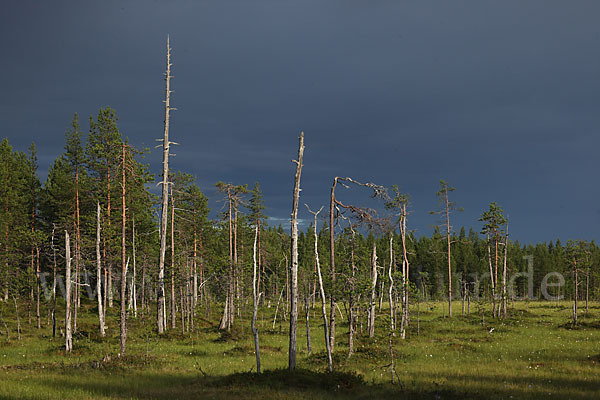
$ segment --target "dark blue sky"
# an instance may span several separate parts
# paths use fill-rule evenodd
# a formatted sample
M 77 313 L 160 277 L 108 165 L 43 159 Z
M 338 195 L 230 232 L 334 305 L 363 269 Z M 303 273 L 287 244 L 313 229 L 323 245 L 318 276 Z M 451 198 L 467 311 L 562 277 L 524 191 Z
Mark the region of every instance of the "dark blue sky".
M 597 182 L 600 134 L 600 2 L 594 1 L 281 1 L 24 1 L 4 3 L 0 17 L 1 136 L 6 136 L 17 150 L 25 150 L 32 139 L 38 144 L 42 176 L 54 158 L 62 152 L 65 131 L 74 112 L 79 112 L 87 131 L 87 117 L 108 104 L 118 112 L 120 129 L 135 145 L 151 147 L 162 134 L 166 35 L 171 34 L 173 53 L 173 111 L 171 137 L 180 143 L 171 167 L 197 175 L 200 187 L 214 200 L 214 182 L 252 183 L 260 180 L 270 216 L 285 223 L 289 217 L 298 133 L 304 129 L 306 144 L 301 200 L 316 208 L 326 203 L 333 176 L 342 175 L 386 185 L 397 184 L 412 198 L 409 225 L 419 233 L 429 233 L 436 219 L 427 213 L 436 208 L 435 193 L 442 178 L 455 185 L 454 200 L 466 210 L 454 217 L 454 225 L 481 227 L 476 219 L 492 200 L 498 202 L 510 217 L 512 238 L 527 242 L 574 238 L 600 239 L 600 187 Z M 339 189 L 339 198 L 358 204 L 367 203 L 365 191 Z M 159 172 L 161 153 L 154 149 L 149 159 L 154 172 Z M 310 217 L 302 208 L 300 217 Z

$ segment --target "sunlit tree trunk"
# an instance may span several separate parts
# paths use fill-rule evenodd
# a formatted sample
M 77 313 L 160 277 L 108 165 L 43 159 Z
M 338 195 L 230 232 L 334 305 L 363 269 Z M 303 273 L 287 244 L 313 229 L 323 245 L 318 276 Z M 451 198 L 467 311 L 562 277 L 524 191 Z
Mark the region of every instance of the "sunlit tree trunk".
M 319 259 L 317 227 L 317 215 L 321 212 L 323 207 L 316 212 L 311 211 L 306 205 L 308 210 L 314 217 L 313 235 L 314 237 L 314 254 L 319 286 L 319 291 L 321 299 L 322 316 L 323 320 L 324 338 L 327 355 L 328 365 L 328 369 L 331 374 L 332 371 L 332 352 L 331 343 L 329 339 L 329 326 L 327 318 L 326 305 L 327 302 L 324 289 Z
M 298 228 L 297 224 L 298 206 L 300 191 L 300 183 L 302 167 L 304 147 L 304 135 L 301 131 L 299 142 L 298 160 L 294 161 L 297 165 L 295 179 L 293 197 L 293 204 L 291 216 L 291 275 L 290 322 L 289 351 L 289 370 L 293 371 L 296 366 L 297 325 L 298 313 Z
M 169 158 L 169 148 L 171 143 L 169 141 L 169 120 L 171 107 L 170 106 L 170 96 L 171 92 L 170 87 L 171 72 L 170 53 L 171 49 L 169 39 L 167 37 L 167 57 L 165 106 L 164 136 L 163 139 L 163 164 L 162 199 L 160 233 L 160 246 L 157 303 L 157 318 L 158 334 L 164 333 L 166 326 L 165 292 L 164 287 L 164 273 L 166 246 L 167 223 L 168 209 L 168 190 L 169 168 L 168 164 Z
M 70 353 L 72 349 L 71 312 L 71 261 L 70 240 L 68 232 L 65 229 L 65 244 L 66 276 L 65 278 L 66 282 L 66 306 L 65 329 L 65 352 Z
M 375 322 L 376 300 L 376 293 L 378 274 L 377 267 L 377 263 L 376 246 L 375 241 L 373 244 L 371 262 L 371 280 L 372 278 L 371 287 L 371 291 L 369 307 L 369 337 L 374 337 L 375 331 Z
M 101 236 L 101 227 L 100 223 L 101 213 L 100 204 L 98 201 L 97 206 L 97 216 L 96 239 L 96 270 L 97 274 L 96 289 L 98 306 L 99 324 L 100 333 L 101 337 L 105 337 L 105 328 L 103 306 L 102 297 L 101 282 L 102 278 L 101 263 L 100 242 Z
M 260 373 L 261 371 L 260 353 L 259 340 L 259 332 L 256 326 L 256 322 L 260 293 L 257 293 L 257 243 L 258 231 L 259 229 L 257 224 L 255 232 L 255 236 L 253 250 L 253 314 L 251 324 L 251 328 L 253 333 L 255 350 L 257 372 Z

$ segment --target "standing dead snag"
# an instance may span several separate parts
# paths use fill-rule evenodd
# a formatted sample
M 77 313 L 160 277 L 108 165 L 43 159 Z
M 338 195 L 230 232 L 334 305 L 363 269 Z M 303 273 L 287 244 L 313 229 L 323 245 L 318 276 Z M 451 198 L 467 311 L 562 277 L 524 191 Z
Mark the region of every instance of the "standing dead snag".
M 332 351 L 335 343 L 335 311 L 336 307 L 335 296 L 335 280 L 336 276 L 335 265 L 335 237 L 334 233 L 335 221 L 334 214 L 337 209 L 339 214 L 339 207 L 350 211 L 359 223 L 366 223 L 372 229 L 382 222 L 377 220 L 375 211 L 370 209 L 357 207 L 352 205 L 346 205 L 337 200 L 334 192 L 338 182 L 344 187 L 349 188 L 345 183 L 352 183 L 356 185 L 366 187 L 373 190 L 372 198 L 388 199 L 387 191 L 385 187 L 368 182 L 364 183 L 359 182 L 349 177 L 335 177 L 331 190 L 330 207 L 330 258 L 332 278 L 332 287 L 330 316 L 331 320 L 330 325 L 330 340 Z
M 66 282 L 66 306 L 65 329 L 65 352 L 70 353 L 72 349 L 72 342 L 71 319 L 71 261 L 70 240 L 68 232 L 65 229 L 65 243 L 66 276 L 65 278 Z
M 371 277 L 372 281 L 371 286 L 371 291 L 369 307 L 369 337 L 374 337 L 375 329 L 375 321 L 376 293 L 377 281 L 378 277 L 377 266 L 376 243 L 374 240 L 373 244 L 371 262 Z
M 361 183 L 349 177 L 335 177 L 333 183 L 331 190 L 330 201 L 330 258 L 332 285 L 330 317 L 330 344 L 333 352 L 335 341 L 335 311 L 336 307 L 335 294 L 335 283 L 336 279 L 335 262 L 335 212 L 338 208 L 338 206 L 351 211 L 360 223 L 365 222 L 371 225 L 374 221 L 374 214 L 373 210 L 359 208 L 352 205 L 345 205 L 336 199 L 335 192 L 338 181 L 346 188 L 349 187 L 342 182 L 350 183 L 369 188 L 373 190 L 372 198 L 387 198 L 387 192 L 385 187 L 371 183 Z
M 389 252 L 390 257 L 389 264 L 388 275 L 390 282 L 388 293 L 390 309 L 390 327 L 391 335 L 395 336 L 395 306 L 393 294 L 394 290 L 394 282 L 392 272 L 393 267 L 394 263 L 393 250 L 393 234 L 390 230 L 389 239 Z
M 314 218 L 313 234 L 314 236 L 314 250 L 315 262 L 319 284 L 319 289 L 321 300 L 324 332 L 324 336 L 328 362 L 328 369 L 331 374 L 332 371 L 332 366 L 331 343 L 329 337 L 329 327 L 327 319 L 326 306 L 326 299 L 320 265 L 318 249 L 317 219 L 318 214 L 322 211 L 323 207 L 322 207 L 316 212 L 311 211 L 309 207 L 305 204 L 306 208 L 308 209 L 309 213 L 313 214 Z
M 291 280 L 290 317 L 289 359 L 289 370 L 292 371 L 296 368 L 296 357 L 298 306 L 298 228 L 297 223 L 298 207 L 300 188 L 300 180 L 301 176 L 304 147 L 304 135 L 301 131 L 299 141 L 298 160 L 293 160 L 297 165 L 295 176 L 294 190 L 293 195 L 293 203 L 291 217 Z
M 160 230 L 160 246 L 157 303 L 157 319 L 158 333 L 161 334 L 165 331 L 166 319 L 164 280 L 164 273 L 166 245 L 168 206 L 168 190 L 169 168 L 168 164 L 169 158 L 169 146 L 174 143 L 169 141 L 169 123 L 170 111 L 175 109 L 170 106 L 170 95 L 172 91 L 170 90 L 171 68 L 172 65 L 170 61 L 171 51 L 169 37 L 167 39 L 167 60 L 166 79 L 165 110 L 164 133 L 164 139 L 158 139 L 163 141 L 163 168 L 161 217 Z
M 261 372 L 260 359 L 259 336 L 258 328 L 256 326 L 256 320 L 258 308 L 258 305 L 260 297 L 260 293 L 257 293 L 257 242 L 259 226 L 257 225 L 255 229 L 255 234 L 253 250 L 253 314 L 251 323 L 251 327 L 253 334 L 254 338 L 255 352 L 256 358 L 257 372 L 260 373 Z

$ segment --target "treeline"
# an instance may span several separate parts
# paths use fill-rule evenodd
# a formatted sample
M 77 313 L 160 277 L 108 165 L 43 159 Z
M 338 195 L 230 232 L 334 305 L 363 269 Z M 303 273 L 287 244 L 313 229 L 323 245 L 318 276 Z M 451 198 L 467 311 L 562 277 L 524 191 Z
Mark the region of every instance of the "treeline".
M 56 328 L 56 299 L 62 303 L 60 286 L 65 272 L 65 235 L 69 235 L 73 268 L 71 298 L 74 331 L 77 332 L 77 314 L 82 304 L 98 301 L 102 316 L 118 302 L 130 317 L 156 310 L 159 284 L 159 237 L 158 198 L 148 189 L 157 182 L 143 159 L 148 150 L 134 148 L 118 129 L 116 113 L 107 106 L 90 119 L 85 136 L 76 113 L 66 132 L 64 151 L 51 165 L 45 183 L 40 182 L 35 144 L 26 153 L 13 150 L 6 138 L 0 143 L 0 300 L 26 305 L 29 324 L 35 315 L 38 328 L 45 313 L 51 314 Z M 385 188 L 341 178 L 348 183 L 374 190 L 374 196 L 382 199 L 380 212 L 343 204 L 333 197 L 329 213 L 318 214 L 317 243 L 324 292 L 331 300 L 332 320 L 336 309 L 345 310 L 352 333 L 363 319 L 373 320 L 375 312 L 382 313 L 382 303 L 392 304 L 391 328 L 402 327 L 409 321 L 395 321 L 396 313 L 408 307 L 408 297 L 421 301 L 432 299 L 502 299 L 503 304 L 513 299 L 598 297 L 600 250 L 594 242 L 577 241 L 524 244 L 510 240 L 502 210 L 493 202 L 483 213 L 476 229 L 450 230 L 450 201 L 443 210 L 448 220 L 430 236 L 416 236 L 410 229 L 412 215 L 407 214 L 408 197 L 395 190 L 392 197 Z M 257 286 L 259 307 L 276 306 L 286 313 L 290 297 L 290 236 L 287 228 L 270 225 L 258 182 L 250 190 L 246 184 L 215 183 L 226 204 L 224 213 L 210 220 L 208 202 L 191 174 L 175 171 L 169 174 L 168 228 L 164 281 L 165 327 L 191 331 L 196 313 L 222 309 L 221 329 L 231 329 L 237 316 L 251 308 L 255 237 L 257 245 Z M 298 237 L 300 305 L 314 306 L 320 299 L 312 222 Z M 438 196 L 446 200 L 452 190 L 443 181 Z

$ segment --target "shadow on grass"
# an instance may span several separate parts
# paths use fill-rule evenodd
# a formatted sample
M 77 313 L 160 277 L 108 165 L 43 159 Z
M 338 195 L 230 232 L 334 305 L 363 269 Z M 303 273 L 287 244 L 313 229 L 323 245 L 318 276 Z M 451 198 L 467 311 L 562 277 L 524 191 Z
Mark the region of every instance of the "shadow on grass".
M 534 377 L 505 377 L 501 375 L 446 374 L 442 376 L 431 373 L 422 373 L 404 389 L 388 384 L 369 384 L 358 374 L 336 372 L 332 374 L 299 369 L 291 373 L 286 369 L 274 369 L 258 374 L 251 372 L 239 373 L 223 376 L 198 375 L 136 371 L 124 371 L 123 375 L 99 371 L 67 375 L 62 374 L 46 376 L 36 381 L 40 386 L 48 389 L 43 398 L 91 398 L 172 399 L 176 398 L 203 399 L 233 398 L 237 400 L 250 399 L 339 399 L 343 398 L 364 399 L 496 399 L 504 398 L 525 399 L 536 399 L 546 394 L 546 390 L 560 389 L 559 393 L 552 393 L 559 398 L 567 397 L 575 400 L 594 399 L 600 384 L 575 377 L 553 379 L 550 389 Z M 34 396 L 18 398 L 27 399 L 41 398 Z M 18 397 L 4 396 L 0 398 L 15 399 Z M 427 387 L 418 387 L 426 381 Z
M 114 375 L 105 373 L 85 374 L 70 377 L 62 375 L 55 377 L 46 377 L 39 382 L 49 388 L 60 388 L 63 399 L 76 398 L 99 398 L 168 399 L 181 398 L 196 399 L 219 399 L 223 398 L 248 399 L 318 399 L 323 398 L 392 399 L 407 398 L 398 386 L 369 384 L 358 374 L 336 372 L 332 374 L 301 369 L 291 372 L 286 369 L 276 369 L 257 374 L 252 372 L 238 373 L 224 376 L 160 374 L 154 373 L 129 373 L 118 378 Z

